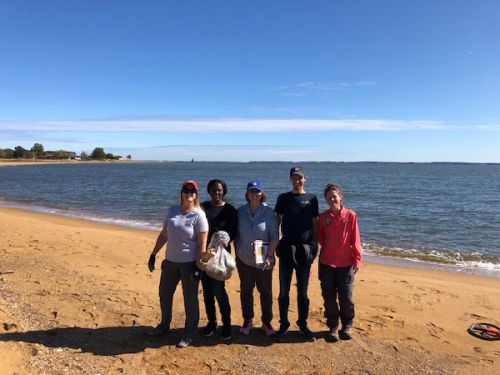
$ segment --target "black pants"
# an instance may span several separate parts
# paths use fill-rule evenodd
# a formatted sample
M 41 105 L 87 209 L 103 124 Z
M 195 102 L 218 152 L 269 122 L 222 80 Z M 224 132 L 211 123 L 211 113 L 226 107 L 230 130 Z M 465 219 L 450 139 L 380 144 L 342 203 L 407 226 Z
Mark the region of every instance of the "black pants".
M 223 325 L 227 326 L 231 326 L 231 309 L 228 295 L 225 288 L 225 281 L 222 281 L 212 278 L 203 271 L 201 279 L 202 283 L 204 300 L 206 313 L 208 321 L 211 322 L 216 323 L 217 320 L 216 315 L 215 299 L 217 299 Z
M 185 321 L 184 336 L 189 337 L 193 337 L 197 330 L 199 319 L 198 288 L 199 282 L 199 271 L 195 262 L 180 263 L 164 260 L 161 267 L 162 269 L 159 290 L 161 309 L 162 314 L 161 325 L 169 328 L 172 318 L 173 297 L 179 281 L 181 281 L 184 299 Z
M 279 263 L 279 271 L 280 291 L 278 299 L 280 314 L 280 324 L 283 325 L 289 326 L 288 311 L 290 301 L 290 297 L 289 297 L 293 272 L 295 269 L 297 284 L 297 294 L 298 316 L 297 324 L 299 327 L 303 327 L 307 326 L 308 313 L 309 309 L 308 287 L 310 270 L 310 265 L 305 262 L 300 262 L 296 265 L 293 259 L 284 258 L 280 258 Z
M 340 319 L 343 328 L 351 328 L 355 314 L 354 305 L 352 297 L 354 278 L 354 271 L 353 267 L 334 268 L 321 263 L 319 263 L 319 275 L 324 303 L 325 310 L 324 315 L 327 320 L 327 326 L 330 328 L 337 328 Z
M 250 320 L 254 318 L 253 291 L 256 285 L 260 295 L 261 310 L 262 314 L 261 319 L 263 324 L 270 324 L 273 318 L 272 307 L 272 270 L 265 270 L 249 266 L 244 263 L 237 257 L 237 266 L 240 279 L 240 295 L 243 318 L 245 320 Z

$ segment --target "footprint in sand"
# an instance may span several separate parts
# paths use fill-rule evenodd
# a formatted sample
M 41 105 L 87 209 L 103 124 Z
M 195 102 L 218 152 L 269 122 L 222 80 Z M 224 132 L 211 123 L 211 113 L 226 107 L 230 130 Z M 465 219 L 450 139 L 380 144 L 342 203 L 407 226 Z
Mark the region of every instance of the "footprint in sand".
M 95 315 L 91 312 L 85 309 L 82 310 L 83 312 L 88 314 L 92 320 L 95 320 Z
M 488 319 L 488 318 L 482 315 L 477 314 L 473 313 L 466 313 L 465 315 L 464 313 L 465 319 L 469 319 L 484 320 Z
M 3 322 L 2 326 L 4 331 L 10 331 L 15 330 L 17 329 L 17 325 L 15 323 L 11 323 Z
M 371 306 L 376 309 L 380 310 L 384 312 L 389 312 L 396 313 L 396 311 L 394 307 L 388 306 L 376 305 Z
M 371 319 L 362 319 L 361 323 L 366 323 L 368 330 L 378 330 L 386 328 L 387 326 L 379 316 L 373 316 L 369 318 Z
M 405 322 L 406 321 L 402 320 L 396 319 L 398 320 L 394 320 L 394 326 L 396 326 L 398 328 L 404 328 L 405 326 Z
M 439 333 L 440 335 L 443 331 L 444 333 L 444 329 L 438 326 L 431 322 L 426 323 L 427 331 L 431 337 L 440 338 Z

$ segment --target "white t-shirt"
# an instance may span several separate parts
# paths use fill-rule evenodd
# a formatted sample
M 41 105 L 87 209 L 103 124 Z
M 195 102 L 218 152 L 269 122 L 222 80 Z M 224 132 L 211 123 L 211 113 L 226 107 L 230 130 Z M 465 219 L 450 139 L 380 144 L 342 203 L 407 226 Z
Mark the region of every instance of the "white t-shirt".
M 209 228 L 205 213 L 200 209 L 194 209 L 186 214 L 182 214 L 180 206 L 171 206 L 168 210 L 163 225 L 167 225 L 168 236 L 166 258 L 169 261 L 181 263 L 196 261 L 198 247 L 197 234 L 201 232 L 208 232 Z

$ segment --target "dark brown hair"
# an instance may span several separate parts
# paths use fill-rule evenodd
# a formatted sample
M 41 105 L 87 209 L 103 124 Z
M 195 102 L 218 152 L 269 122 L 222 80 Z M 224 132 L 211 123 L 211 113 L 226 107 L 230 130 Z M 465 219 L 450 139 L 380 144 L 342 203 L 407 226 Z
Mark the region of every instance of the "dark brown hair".
M 261 191 L 262 195 L 261 196 L 260 202 L 262 203 L 266 202 L 267 198 L 267 196 L 265 192 L 263 191 Z M 248 203 L 249 203 L 248 194 L 248 190 L 245 195 L 245 198 Z
M 335 191 L 337 191 L 340 196 L 343 197 L 343 192 L 342 188 L 338 185 L 334 183 L 328 183 L 325 185 L 324 192 L 324 197 L 326 198 L 327 193 L 332 190 Z

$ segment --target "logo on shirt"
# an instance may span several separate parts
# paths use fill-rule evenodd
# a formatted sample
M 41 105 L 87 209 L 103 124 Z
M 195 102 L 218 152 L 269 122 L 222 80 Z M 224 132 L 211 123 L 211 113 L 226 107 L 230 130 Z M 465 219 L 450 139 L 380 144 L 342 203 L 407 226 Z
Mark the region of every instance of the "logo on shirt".
M 325 219 L 325 225 L 329 226 L 331 223 L 331 219 L 332 218 L 328 217 L 326 218 Z

